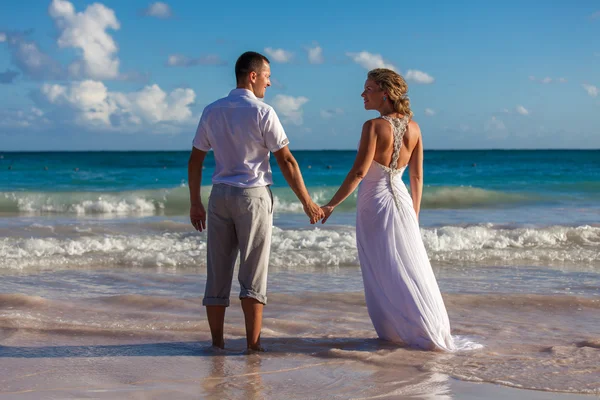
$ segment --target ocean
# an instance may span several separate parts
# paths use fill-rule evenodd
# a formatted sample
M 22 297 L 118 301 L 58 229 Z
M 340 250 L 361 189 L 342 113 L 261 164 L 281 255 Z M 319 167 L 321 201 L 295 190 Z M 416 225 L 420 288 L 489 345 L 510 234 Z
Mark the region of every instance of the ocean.
M 206 236 L 193 230 L 188 220 L 187 152 L 110 152 L 0 153 L 0 371 L 4 377 L 78 364 L 88 367 L 86 374 L 69 378 L 70 389 L 60 393 L 61 374 L 50 374 L 33 388 L 32 379 L 12 379 L 0 389 L 0 397 L 18 393 L 80 395 L 94 389 L 96 398 L 135 398 L 135 388 L 193 398 L 422 398 L 452 398 L 452 391 L 465 382 L 490 383 L 512 388 L 576 394 L 600 394 L 600 151 L 534 150 L 484 150 L 476 151 L 425 151 L 424 190 L 420 219 L 422 236 L 449 311 L 453 332 L 485 345 L 482 350 L 453 354 L 419 352 L 378 341 L 366 312 L 354 234 L 356 193 L 337 208 L 327 224 L 310 225 L 273 159 L 275 212 L 269 283 L 269 304 L 265 309 L 263 343 L 269 351 L 261 356 L 244 356 L 243 321 L 237 300 L 226 316 L 226 342 L 232 344 L 227 353 L 215 354 L 206 348 L 210 335 L 201 304 L 206 274 Z M 340 186 L 354 159 L 355 151 L 294 151 L 309 191 L 318 204 L 326 203 Z M 203 174 L 202 196 L 207 201 L 214 160 L 209 153 Z M 176 371 L 177 382 L 167 379 L 165 371 Z M 235 284 L 231 295 L 234 300 L 240 287 Z

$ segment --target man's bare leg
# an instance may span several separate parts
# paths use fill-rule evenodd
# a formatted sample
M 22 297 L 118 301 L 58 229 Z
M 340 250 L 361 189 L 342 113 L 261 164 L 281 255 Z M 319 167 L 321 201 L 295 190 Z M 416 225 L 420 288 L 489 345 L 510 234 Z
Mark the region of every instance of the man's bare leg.
M 243 298 L 241 301 L 245 319 L 247 342 L 247 346 L 248 350 L 259 351 L 264 351 L 260 345 L 260 335 L 262 326 L 263 310 L 264 305 L 253 298 Z
M 207 317 L 209 324 L 211 332 L 212 340 L 212 345 L 219 348 L 224 349 L 224 322 L 226 307 L 224 306 L 206 306 Z

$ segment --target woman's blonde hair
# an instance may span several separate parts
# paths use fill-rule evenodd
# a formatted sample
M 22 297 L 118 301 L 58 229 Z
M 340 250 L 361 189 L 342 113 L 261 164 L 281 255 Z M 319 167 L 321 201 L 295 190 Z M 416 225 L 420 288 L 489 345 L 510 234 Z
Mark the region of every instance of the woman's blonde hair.
M 389 100 L 393 103 L 394 110 L 399 113 L 412 117 L 413 114 L 410 108 L 410 101 L 407 95 L 408 90 L 408 86 L 404 78 L 399 74 L 392 70 L 383 68 L 372 69 L 368 74 L 368 78 L 376 82 L 380 88 L 388 93 Z

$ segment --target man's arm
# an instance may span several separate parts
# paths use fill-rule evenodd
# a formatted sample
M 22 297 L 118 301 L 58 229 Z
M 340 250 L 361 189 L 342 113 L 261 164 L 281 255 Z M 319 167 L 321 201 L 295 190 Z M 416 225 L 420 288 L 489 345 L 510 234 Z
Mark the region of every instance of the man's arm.
M 302 204 L 305 212 L 310 219 L 311 225 L 317 222 L 323 217 L 323 213 L 319 206 L 313 202 L 305 186 L 298 164 L 287 145 L 281 149 L 273 153 L 285 179 Z
M 201 184 L 203 163 L 206 156 L 207 152 L 200 150 L 195 147 L 193 147 L 188 163 L 188 180 L 190 195 L 190 220 L 195 229 L 201 232 L 206 229 L 206 212 L 201 199 Z

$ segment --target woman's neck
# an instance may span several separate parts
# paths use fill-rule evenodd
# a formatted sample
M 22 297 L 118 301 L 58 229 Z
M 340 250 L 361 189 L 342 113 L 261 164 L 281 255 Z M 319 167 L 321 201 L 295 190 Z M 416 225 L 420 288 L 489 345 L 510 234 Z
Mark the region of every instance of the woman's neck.
M 391 114 L 395 114 L 396 112 L 393 108 L 393 107 L 387 104 L 379 110 L 378 111 L 380 112 L 381 116 L 388 116 Z

